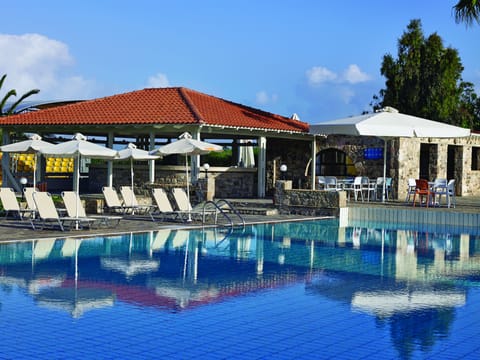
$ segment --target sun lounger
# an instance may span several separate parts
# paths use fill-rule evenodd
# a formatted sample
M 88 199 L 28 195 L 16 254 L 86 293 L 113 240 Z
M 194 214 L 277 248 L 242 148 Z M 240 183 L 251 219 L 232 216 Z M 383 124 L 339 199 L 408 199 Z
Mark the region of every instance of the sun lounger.
M 172 206 L 170 201 L 168 198 L 167 194 L 163 188 L 153 188 L 152 195 L 156 206 L 154 210 L 149 213 L 153 221 L 155 221 L 155 216 L 159 216 L 162 221 L 168 217 L 175 219 L 181 217 L 182 211 L 175 211 Z
M 129 211 L 130 213 L 134 207 L 123 204 L 119 197 L 117 192 L 114 187 L 103 187 L 102 190 L 105 200 L 105 209 L 111 212 L 115 212 L 125 214 Z
M 31 210 L 36 211 L 36 206 L 35 202 L 33 198 L 33 193 L 39 191 L 39 189 L 32 187 L 25 187 L 23 190 L 25 199 L 27 203 L 27 208 Z
M 127 186 L 121 186 L 120 188 L 120 192 L 123 199 L 123 205 L 125 206 L 129 206 L 131 209 L 131 213 L 133 214 L 136 212 L 142 214 L 148 214 L 156 207 L 153 205 L 140 205 L 131 187 Z
M 188 220 L 195 219 L 200 220 L 204 222 L 206 217 L 216 215 L 218 213 L 216 207 L 206 207 L 206 209 L 202 203 L 194 207 L 191 204 L 188 198 L 186 191 L 182 188 L 173 188 L 172 193 L 174 198 L 179 211 L 180 211 L 184 220 Z
M 38 219 L 35 219 L 36 221 L 41 222 L 41 229 L 44 229 L 47 224 L 50 223 L 53 225 L 58 225 L 63 232 L 65 229 L 65 224 L 67 223 L 71 225 L 74 224 L 79 224 L 81 227 L 84 222 L 80 219 L 73 217 L 64 217 L 60 216 L 51 197 L 50 193 L 46 192 L 34 192 L 33 197 L 38 213 Z M 36 228 L 32 221 L 32 227 Z M 89 222 L 86 224 L 89 225 Z
M 25 216 L 29 217 L 31 220 L 34 210 L 26 209 L 22 209 L 19 204 L 17 198 L 13 189 L 9 188 L 0 188 L 0 199 L 2 203 L 5 213 L 5 217 L 8 217 L 9 213 L 13 213 L 17 214 L 20 219 L 23 220 Z
M 79 217 L 86 220 L 87 222 L 89 218 L 93 223 L 99 223 L 106 226 L 109 226 L 113 223 L 118 224 L 122 217 L 123 216 L 107 215 L 87 215 L 85 209 L 81 200 L 77 193 L 73 191 L 64 191 L 61 195 L 69 217 Z

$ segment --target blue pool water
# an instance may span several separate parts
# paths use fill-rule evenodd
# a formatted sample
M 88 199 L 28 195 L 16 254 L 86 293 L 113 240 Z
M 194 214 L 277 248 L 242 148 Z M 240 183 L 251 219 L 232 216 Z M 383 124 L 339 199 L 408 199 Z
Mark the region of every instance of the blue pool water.
M 329 220 L 258 225 L 232 231 L 211 229 L 197 230 L 169 230 L 80 239 L 68 238 L 5 243 L 0 245 L 0 359 L 146 359 L 161 358 L 200 359 L 479 359 L 480 352 L 480 242 L 477 235 L 394 229 L 378 225 L 339 227 L 336 219 Z

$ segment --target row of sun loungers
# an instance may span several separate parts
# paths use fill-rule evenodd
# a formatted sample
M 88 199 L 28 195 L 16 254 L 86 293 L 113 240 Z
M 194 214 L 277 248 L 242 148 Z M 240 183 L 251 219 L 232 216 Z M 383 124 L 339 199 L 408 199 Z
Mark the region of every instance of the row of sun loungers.
M 168 220 L 166 219 L 186 221 L 193 219 L 198 219 L 204 221 L 205 217 L 215 215 L 217 212 L 215 207 L 206 207 L 202 204 L 195 207 L 191 205 L 186 192 L 183 188 L 174 188 L 171 193 L 175 203 L 175 209 L 170 200 L 166 191 L 162 188 L 154 188 L 152 192 L 152 205 L 140 205 L 135 195 L 130 187 L 121 187 L 120 191 L 123 201 L 120 198 L 115 188 L 111 187 L 104 187 L 102 191 L 105 198 L 106 208 L 111 212 L 119 212 L 123 214 L 136 213 L 142 214 L 150 216 L 152 221 L 159 220 Z
M 149 216 L 152 221 L 162 220 L 178 220 L 183 222 L 195 219 L 205 221 L 205 217 L 218 214 L 215 208 L 193 207 L 192 206 L 184 189 L 176 188 L 172 190 L 172 195 L 175 201 L 176 209 L 174 209 L 166 191 L 160 187 L 152 190 L 152 205 L 140 205 L 131 187 L 125 186 L 120 188 L 120 197 L 115 188 L 106 186 L 102 189 L 105 200 L 105 207 L 109 214 L 95 215 L 86 213 L 84 206 L 78 194 L 72 191 L 65 191 L 61 194 L 65 208 L 57 209 L 50 193 L 36 190 L 32 188 L 24 188 L 24 194 L 28 209 L 23 209 L 18 202 L 15 192 L 10 188 L 0 188 L 0 197 L 6 217 L 10 214 L 16 215 L 22 220 L 29 220 L 33 229 L 51 227 L 59 227 L 63 232 L 66 227 L 73 228 L 91 228 L 97 226 L 111 227 L 119 223 L 123 216 L 140 215 Z

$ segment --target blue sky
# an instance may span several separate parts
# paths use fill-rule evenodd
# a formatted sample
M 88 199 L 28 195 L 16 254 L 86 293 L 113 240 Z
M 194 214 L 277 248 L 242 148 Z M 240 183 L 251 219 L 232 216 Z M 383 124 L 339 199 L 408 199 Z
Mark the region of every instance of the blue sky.
M 437 32 L 444 41 L 444 45 L 457 49 L 464 66 L 463 79 L 475 83 L 476 91 L 480 95 L 480 24 L 468 28 L 463 24 L 455 24 L 451 8 L 458 0 L 404 0 L 400 1 L 378 0 L 365 1 L 279 0 L 196 0 L 162 1 L 85 0 L 79 1 L 47 0 L 6 1 L 2 6 L 2 20 L 0 24 L 0 74 L 8 74 L 1 96 L 6 89 L 15 88 L 19 93 L 34 88 L 42 89 L 36 100 L 96 98 L 151 87 L 181 86 L 286 116 L 297 113 L 302 121 L 313 123 L 359 114 L 365 110 L 371 110 L 369 103 L 384 85 L 385 80 L 379 73 L 384 54 L 397 55 L 397 43 L 411 19 L 421 19 L 425 36 Z

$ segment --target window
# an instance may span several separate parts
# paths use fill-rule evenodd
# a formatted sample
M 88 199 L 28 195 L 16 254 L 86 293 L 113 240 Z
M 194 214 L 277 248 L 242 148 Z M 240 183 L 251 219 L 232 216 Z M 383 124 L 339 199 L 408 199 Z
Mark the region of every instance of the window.
M 328 176 L 346 176 L 347 174 L 346 154 L 341 150 L 330 148 L 332 149 L 327 149 L 318 153 L 316 161 L 317 175 Z

